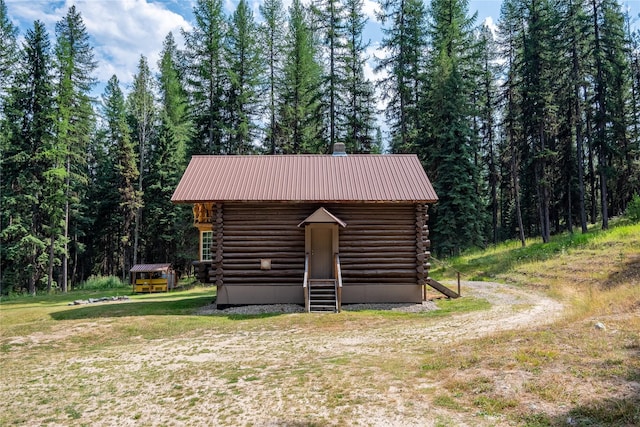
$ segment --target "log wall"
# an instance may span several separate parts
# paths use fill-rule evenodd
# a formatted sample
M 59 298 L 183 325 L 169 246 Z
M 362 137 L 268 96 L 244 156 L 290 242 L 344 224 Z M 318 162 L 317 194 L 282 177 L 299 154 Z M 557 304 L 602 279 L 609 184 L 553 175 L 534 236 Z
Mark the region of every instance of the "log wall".
M 426 205 L 408 204 L 355 204 L 219 203 L 214 205 L 211 217 L 215 218 L 212 253 L 216 256 L 205 274 L 209 282 L 218 285 L 218 304 L 240 304 L 286 302 L 303 303 L 302 288 L 305 253 L 305 229 L 296 226 L 320 207 L 324 207 L 347 224 L 345 228 L 339 227 L 339 247 L 343 279 L 343 302 L 373 302 L 420 301 L 422 297 L 421 287 L 428 276 L 428 238 Z M 263 258 L 272 261 L 270 270 L 260 269 Z

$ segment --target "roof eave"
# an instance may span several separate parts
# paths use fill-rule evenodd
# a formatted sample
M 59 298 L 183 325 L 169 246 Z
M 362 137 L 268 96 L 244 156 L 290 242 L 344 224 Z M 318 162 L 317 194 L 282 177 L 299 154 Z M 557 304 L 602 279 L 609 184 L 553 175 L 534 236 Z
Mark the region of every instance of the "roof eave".
M 241 200 L 225 199 L 209 199 L 179 200 L 171 199 L 172 204 L 185 204 L 208 203 L 293 203 L 297 204 L 306 203 L 330 203 L 335 204 L 358 203 L 381 204 L 435 204 L 439 199 L 413 200 L 341 200 L 290 200 L 268 199 L 245 199 Z

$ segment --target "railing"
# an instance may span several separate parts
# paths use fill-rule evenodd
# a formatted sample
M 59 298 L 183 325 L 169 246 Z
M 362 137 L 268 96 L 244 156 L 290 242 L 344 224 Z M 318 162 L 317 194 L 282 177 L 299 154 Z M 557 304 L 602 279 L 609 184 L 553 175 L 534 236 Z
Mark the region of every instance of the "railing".
M 342 296 L 342 281 L 341 266 L 340 261 L 339 254 L 335 254 L 335 265 L 336 287 L 336 308 L 337 312 L 341 312 Z
M 305 254 L 305 261 L 303 281 L 303 290 L 304 294 L 305 310 L 306 312 L 310 312 L 309 288 L 308 284 L 309 268 L 309 254 Z

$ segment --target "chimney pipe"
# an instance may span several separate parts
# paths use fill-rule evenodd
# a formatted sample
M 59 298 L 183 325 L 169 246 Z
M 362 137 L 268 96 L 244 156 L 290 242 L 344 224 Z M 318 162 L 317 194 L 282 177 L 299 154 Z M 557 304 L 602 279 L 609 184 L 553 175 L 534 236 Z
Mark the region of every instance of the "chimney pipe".
M 345 145 L 344 143 L 335 143 L 333 147 L 333 156 L 347 156 Z

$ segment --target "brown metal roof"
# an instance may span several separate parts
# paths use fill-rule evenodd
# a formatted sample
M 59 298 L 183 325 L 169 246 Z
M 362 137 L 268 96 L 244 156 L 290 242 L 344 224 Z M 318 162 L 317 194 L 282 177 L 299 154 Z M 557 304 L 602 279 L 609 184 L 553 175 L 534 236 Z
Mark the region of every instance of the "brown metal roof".
M 419 160 L 416 155 L 356 155 L 342 156 L 320 155 L 257 155 L 253 156 L 194 156 L 187 168 L 171 199 L 175 203 L 218 201 L 288 201 L 311 202 L 343 202 L 356 201 L 379 202 L 437 202 L 437 196 Z
M 171 268 L 171 264 L 166 263 L 168 264 L 137 264 L 132 267 L 130 271 L 131 272 L 133 273 L 138 272 L 151 272 L 162 271 L 167 270 Z

